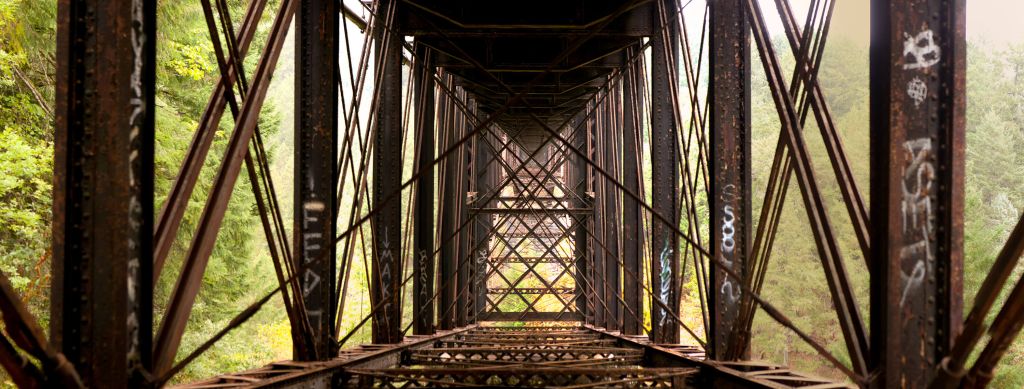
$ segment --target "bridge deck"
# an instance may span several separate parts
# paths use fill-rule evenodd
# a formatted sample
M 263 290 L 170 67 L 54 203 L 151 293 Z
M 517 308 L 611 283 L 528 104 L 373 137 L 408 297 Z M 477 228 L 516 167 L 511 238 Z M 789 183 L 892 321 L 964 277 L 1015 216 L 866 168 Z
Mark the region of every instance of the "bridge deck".
M 178 387 L 192 389 L 209 388 L 272 387 L 319 388 L 338 387 L 384 388 L 484 387 L 603 388 L 631 387 L 678 388 L 702 387 L 823 388 L 845 388 L 853 385 L 808 376 L 777 365 L 757 362 L 721 362 L 704 360 L 703 351 L 698 347 L 682 345 L 657 345 L 649 343 L 647 336 L 627 336 L 586 325 L 566 324 L 554 326 L 514 327 L 505 322 L 482 326 L 469 326 L 428 336 L 409 336 L 403 343 L 392 345 L 364 345 L 341 351 L 336 359 L 324 362 L 277 362 L 257 369 L 225 375 Z

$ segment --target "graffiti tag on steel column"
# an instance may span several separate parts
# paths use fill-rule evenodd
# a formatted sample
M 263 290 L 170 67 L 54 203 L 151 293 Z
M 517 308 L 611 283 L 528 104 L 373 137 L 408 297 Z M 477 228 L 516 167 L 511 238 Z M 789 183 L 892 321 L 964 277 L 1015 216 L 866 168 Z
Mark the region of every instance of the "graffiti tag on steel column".
M 130 79 L 131 92 L 129 125 L 130 129 L 129 138 L 130 151 L 128 164 L 130 191 L 128 215 L 129 237 L 128 243 L 129 255 L 127 263 L 127 318 L 126 329 L 128 334 L 127 357 L 129 371 L 139 367 L 142 362 L 142 355 L 140 351 L 140 320 L 138 315 L 141 305 L 139 293 L 141 270 L 142 243 L 139 239 L 142 235 L 143 210 L 141 197 L 142 189 L 142 166 L 141 155 L 143 147 L 141 134 L 147 114 L 146 109 L 147 102 L 142 80 L 144 69 L 146 36 L 145 27 L 144 2 L 140 0 L 133 0 L 131 7 L 131 21 L 132 71 Z
M 719 258 L 726 267 L 737 274 L 741 274 L 739 267 L 736 263 L 735 253 L 736 249 L 736 220 L 734 204 L 737 200 L 735 184 L 724 185 L 721 199 L 722 205 L 722 211 L 720 232 L 721 240 L 719 247 Z M 723 317 L 734 318 L 738 312 L 734 311 L 743 291 L 737 281 L 720 270 L 722 285 L 719 292 L 723 302 L 721 305 Z
M 943 38 L 926 23 L 909 22 L 902 34 L 901 56 L 894 67 L 894 100 L 903 109 L 896 112 L 893 123 L 894 129 L 902 128 L 905 132 L 895 141 L 902 142 L 894 165 L 899 166 L 899 202 L 898 217 L 900 222 L 899 239 L 894 243 L 898 249 L 898 296 L 898 305 L 901 312 L 899 325 L 902 329 L 901 349 L 920 355 L 904 360 L 907 367 L 904 378 L 915 382 L 919 377 L 908 376 L 930 370 L 934 355 L 937 326 L 934 318 L 937 312 L 937 240 L 936 236 L 937 174 L 938 146 L 935 142 L 942 128 L 936 118 L 942 109 L 932 96 L 940 89 L 937 75 L 941 65 L 943 53 L 939 43 Z
M 671 261 L 673 257 L 673 251 L 671 247 L 671 239 L 667 239 L 659 258 L 660 268 L 660 276 L 659 297 L 664 306 L 659 308 L 659 327 L 664 332 L 668 311 L 674 306 L 670 303 L 672 300 L 671 292 L 672 272 Z M 672 324 L 671 319 L 667 323 Z
M 322 232 L 316 232 L 322 230 L 323 220 L 323 214 L 326 210 L 326 204 L 317 198 L 316 189 L 316 182 L 311 171 L 307 177 L 307 193 L 310 198 L 303 203 L 302 214 L 303 231 L 302 238 L 302 257 L 304 268 L 302 279 L 302 288 L 303 298 L 306 302 L 306 312 L 312 325 L 318 326 L 323 312 L 320 299 L 310 300 L 310 296 L 318 295 L 322 277 L 318 272 L 318 268 L 315 263 L 322 254 L 324 236 Z

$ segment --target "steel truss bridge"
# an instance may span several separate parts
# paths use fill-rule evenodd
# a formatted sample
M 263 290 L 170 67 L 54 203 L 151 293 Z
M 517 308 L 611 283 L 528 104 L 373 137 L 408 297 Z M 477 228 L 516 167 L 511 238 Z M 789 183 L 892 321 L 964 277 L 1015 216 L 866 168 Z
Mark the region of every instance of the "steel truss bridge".
M 836 1 L 812 0 L 807 16 L 794 14 L 788 1 L 710 0 L 489 1 L 379 0 L 350 4 L 329 0 L 250 0 L 243 15 L 232 15 L 227 0 L 200 0 L 220 72 L 181 167 L 162 204 L 154 200 L 155 49 L 159 43 L 155 0 L 59 0 L 51 324 L 46 336 L 4 278 L 1 306 L 5 330 L 0 338 L 0 363 L 21 387 L 160 387 L 273 298 L 282 301 L 290 323 L 295 359 L 194 383 L 191 387 L 443 387 L 447 386 L 598 387 L 983 387 L 1024 322 L 1024 281 L 1017 281 L 1005 306 L 994 306 L 1024 248 L 1024 222 L 1018 223 L 966 316 L 962 309 L 965 95 L 965 0 L 871 0 L 870 181 L 857 183 L 818 77 Z M 181 341 L 235 187 L 252 191 L 278 281 L 269 291 L 196 350 L 180 350 Z M 817 253 L 826 279 L 842 339 L 842 357 L 800 328 L 761 294 L 786 194 L 800 196 Z M 296 46 L 294 203 L 279 203 L 258 120 L 289 29 Z M 750 359 L 751 326 L 756 311 L 779 323 L 849 378 L 847 382 L 830 382 Z M 751 68 L 763 68 L 781 126 L 765 193 L 751 185 Z M 837 223 L 849 223 L 870 274 L 870 302 L 858 305 L 835 233 Z M 354 327 L 343 325 L 352 269 L 365 260 L 370 273 L 371 312 Z M 216 167 L 193 234 L 180 231 L 204 165 Z M 177 279 L 161 318 L 154 318 L 153 284 L 160 276 Z M 821 188 L 823 180 L 838 183 L 846 218 L 831 219 Z M 811 161 L 804 127 L 819 130 L 828 159 Z M 174 242 L 187 242 L 180 272 L 164 271 Z M 694 321 L 683 316 L 683 295 L 696 293 L 701 314 Z M 776 48 L 765 25 L 780 18 L 786 39 Z M 372 344 L 352 345 L 349 338 L 365 325 L 371 328 Z M 209 152 L 221 125 L 228 139 L 222 156 Z M 684 270 L 697 277 L 695 292 L 681 285 Z M 269 29 L 263 46 L 253 44 L 259 25 Z M 287 227 L 281 209 L 291 206 L 295 220 Z M 793 69 L 782 68 L 782 54 L 796 58 Z M 832 167 L 824 178 L 811 163 Z M 756 215 L 753 199 L 764 198 Z

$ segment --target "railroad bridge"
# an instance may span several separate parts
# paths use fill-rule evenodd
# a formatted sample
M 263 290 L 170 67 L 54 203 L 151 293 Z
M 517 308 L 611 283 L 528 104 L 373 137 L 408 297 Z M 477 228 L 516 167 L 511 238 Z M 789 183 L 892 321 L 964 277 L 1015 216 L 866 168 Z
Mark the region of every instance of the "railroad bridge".
M 1024 283 L 1018 281 L 1005 308 L 993 305 L 1024 247 L 1024 224 L 1018 224 L 968 313 L 962 309 L 965 94 L 965 1 L 961 0 L 871 0 L 870 101 L 870 180 L 858 183 L 817 76 L 836 1 L 812 0 L 806 16 L 795 13 L 787 0 L 635 0 L 493 1 L 381 0 L 353 3 L 330 0 L 250 0 L 240 16 L 223 0 L 201 0 L 220 74 L 169 192 L 154 194 L 155 47 L 159 44 L 155 0 L 59 1 L 51 323 L 46 335 L 4 282 L 2 362 L 9 375 L 21 386 L 160 387 L 272 299 L 284 302 L 295 358 L 187 385 L 191 387 L 720 387 L 984 387 L 1024 318 Z M 183 334 L 234 190 L 252 190 L 278 283 L 196 350 L 180 351 Z M 761 294 L 786 194 L 800 197 L 820 266 L 806 271 L 824 273 L 841 336 L 840 350 L 822 345 Z M 295 39 L 294 156 L 294 198 L 291 204 L 279 202 L 258 120 L 286 39 Z M 751 324 L 756 312 L 785 327 L 848 378 L 844 381 L 825 380 L 750 358 Z M 755 188 L 751 181 L 751 71 L 763 69 L 780 127 L 767 187 Z M 870 274 L 870 301 L 856 302 L 835 230 L 838 223 L 849 224 Z M 368 268 L 372 310 L 353 327 L 342 327 L 353 265 Z M 160 276 L 177 279 L 165 310 L 154 318 L 153 284 Z M 205 164 L 217 171 L 201 204 L 189 204 Z M 838 184 L 843 218 L 830 217 L 821 186 Z M 174 241 L 187 242 L 180 272 L 165 269 Z M 180 231 L 190 206 L 200 215 L 194 234 Z M 812 161 L 807 140 L 821 138 L 827 157 Z M 353 345 L 350 336 L 367 325 L 373 344 Z M 222 155 L 210 152 L 219 127 L 228 139 Z M 785 39 L 772 44 L 768 22 L 780 21 Z M 697 305 L 696 317 L 683 317 L 685 304 Z M 260 25 L 269 26 L 264 40 L 253 40 Z M 794 58 L 793 69 L 783 68 L 782 56 Z M 697 279 L 684 287 L 684 271 Z

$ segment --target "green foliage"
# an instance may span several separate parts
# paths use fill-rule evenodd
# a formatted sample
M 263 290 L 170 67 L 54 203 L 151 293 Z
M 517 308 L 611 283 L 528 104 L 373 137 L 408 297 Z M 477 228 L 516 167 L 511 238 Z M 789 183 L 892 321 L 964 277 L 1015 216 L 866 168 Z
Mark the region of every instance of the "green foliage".
M 48 297 L 53 144 L 56 0 L 0 0 L 0 268 L 45 326 L 48 322 Z M 993 52 L 973 43 L 969 48 L 964 288 L 967 308 L 1024 207 L 1024 111 L 1024 45 Z M 156 200 L 159 210 L 172 184 L 219 74 L 200 4 L 192 1 L 160 1 L 159 6 L 156 133 Z M 178 357 L 189 353 L 276 284 L 248 180 L 244 174 L 238 179 Z M 765 297 L 838 357 L 847 359 L 828 291 L 795 183 L 791 184 L 764 292 Z M 819 77 L 863 195 L 868 192 L 868 58 L 866 45 L 835 38 L 830 42 Z M 290 329 L 279 299 L 275 299 L 252 319 L 231 333 L 175 378 L 179 383 L 223 373 L 245 369 L 291 356 Z M 169 259 L 155 292 L 157 322 L 161 320 L 233 125 L 229 112 L 222 122 Z M 814 164 L 862 311 L 866 316 L 868 275 L 843 207 L 816 127 L 808 125 L 805 132 Z M 842 378 L 795 335 L 760 313 L 753 324 L 753 355 L 833 378 Z M 271 155 L 291 156 L 291 136 L 278 127 L 289 128 L 291 110 L 278 113 L 274 106 L 291 106 L 294 67 L 286 61 L 295 55 L 289 38 L 259 125 Z M 753 58 L 753 160 L 770 161 L 776 146 L 779 124 L 758 59 Z M 341 336 L 371 311 L 363 244 L 356 244 Z M 995 387 L 1024 387 L 1024 341 L 1017 340 L 999 368 Z M 693 264 L 684 275 L 684 322 L 703 336 Z M 286 225 L 290 225 L 291 161 L 284 157 L 271 165 L 284 209 Z M 244 64 L 250 74 L 264 45 L 271 12 L 266 13 Z M 754 206 L 760 206 L 770 163 L 754 163 Z M 228 0 L 237 29 L 246 1 Z M 775 40 L 785 66 L 792 69 L 793 59 L 781 38 Z M 524 309 L 527 303 L 511 296 L 502 303 L 502 310 Z M 369 341 L 369 326 L 363 326 L 346 345 Z M 697 199 L 698 214 L 707 214 L 707 200 L 702 192 Z M 509 265 L 507 274 L 514 280 L 525 270 Z M 644 166 L 645 181 L 650 188 L 650 166 Z M 1019 279 L 1024 266 L 1017 267 L 1011 280 Z M 406 173 L 411 172 L 411 158 L 406 158 Z M 267 10 L 276 10 L 278 2 L 272 0 Z
M 1024 207 L 1024 123 L 1024 45 L 993 51 L 972 43 L 968 55 L 967 115 L 964 292 L 965 310 L 969 310 L 976 293 Z M 849 360 L 819 259 L 809 230 L 799 190 L 793 181 L 790 186 L 762 295 L 799 327 L 849 366 Z M 866 45 L 835 38 L 829 45 L 819 77 L 861 192 L 866 198 L 869 173 L 868 51 Z M 844 255 L 846 268 L 865 323 L 869 321 L 868 296 L 869 274 L 856 242 L 817 128 L 811 117 L 804 131 L 815 173 Z M 756 316 L 753 328 L 752 357 L 766 359 L 819 375 L 839 379 L 845 378 L 792 332 L 782 327 L 762 312 Z M 768 174 L 769 161 L 774 152 L 779 126 L 763 72 L 754 53 L 752 107 L 754 124 L 753 147 L 755 193 L 763 192 Z M 1024 341 L 1018 339 L 999 366 L 993 387 L 1019 387 L 1024 384 Z M 792 67 L 793 57 L 787 53 L 781 55 L 784 66 Z M 1018 266 L 1010 280 L 1015 283 L 1024 271 L 1024 266 Z M 996 306 L 1005 303 L 1008 286 Z M 759 194 L 754 203 L 758 208 L 761 199 Z
M 159 35 L 157 79 L 156 202 L 162 204 L 177 174 L 219 75 L 215 57 L 200 4 L 196 2 L 161 2 L 158 14 Z M 243 309 L 267 293 L 276 282 L 249 181 L 244 168 L 235 185 L 194 307 L 178 355 L 181 359 L 222 328 Z M 174 382 L 187 382 L 221 373 L 247 369 L 278 359 L 290 357 L 291 346 L 254 347 L 251 340 L 268 338 L 280 333 L 282 324 L 287 328 L 287 318 L 278 298 L 245 325 L 236 329 L 177 376 Z M 166 266 L 156 286 L 155 305 L 157 321 L 161 319 L 182 265 L 234 125 L 230 110 L 226 110 L 194 192 Z M 259 120 L 259 129 L 265 138 L 274 138 L 280 123 L 280 116 L 274 107 L 275 99 L 268 99 Z M 264 47 L 267 26 L 260 26 L 251 49 L 257 53 Z M 237 26 L 244 12 L 242 1 L 228 1 Z M 256 65 L 249 60 L 244 67 L 250 74 Z M 276 9 L 276 2 L 271 2 L 267 10 Z
M 54 97 L 56 0 L 0 0 L 0 173 L 0 266 L 43 324 L 48 322 L 49 255 L 54 139 L 52 109 Z M 176 175 L 219 74 L 199 2 L 160 2 L 158 12 L 158 48 L 156 134 L 156 200 L 158 210 Z M 244 175 L 237 182 L 178 357 L 184 356 L 227 324 L 242 309 L 266 293 L 275 282 L 269 259 L 260 243 L 263 237 L 248 180 Z M 241 370 L 290 356 L 291 346 L 280 342 L 288 339 L 287 320 L 277 299 L 251 320 L 231 334 L 175 378 L 184 382 L 223 372 Z M 234 122 L 227 112 L 208 157 L 179 234 L 155 293 L 156 319 L 160 321 L 219 162 Z M 267 102 L 259 123 L 263 136 L 274 137 L 280 121 L 272 100 Z M 250 73 L 264 44 L 268 24 L 264 23 L 259 30 L 245 65 Z M 237 26 L 243 13 L 244 1 L 228 1 Z M 275 10 L 278 3 L 272 0 L 267 10 Z M 252 347 L 254 338 L 266 347 Z
M 51 110 L 53 89 L 52 80 L 53 69 L 43 66 L 49 59 L 47 48 L 53 45 L 37 45 L 38 31 L 43 30 L 36 22 L 49 6 L 56 5 L 54 1 L 33 2 L 10 0 L 0 0 L 0 205 L 0 268 L 28 303 L 31 312 L 46 321 L 48 308 L 49 250 L 53 143 Z

